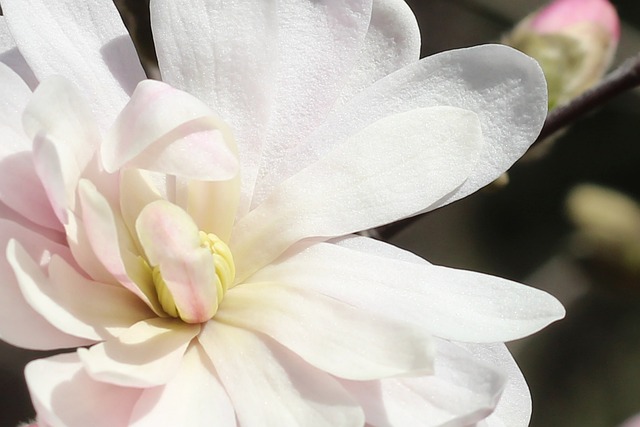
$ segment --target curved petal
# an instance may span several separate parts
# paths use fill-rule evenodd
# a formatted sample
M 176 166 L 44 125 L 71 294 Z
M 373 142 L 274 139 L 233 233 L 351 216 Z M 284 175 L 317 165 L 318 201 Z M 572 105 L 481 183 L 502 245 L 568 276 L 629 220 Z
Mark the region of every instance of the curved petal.
M 136 232 L 152 268 L 157 266 L 170 294 L 167 298 L 173 302 L 180 318 L 189 323 L 199 323 L 209 320 L 217 311 L 219 302 L 215 266 L 212 252 L 207 247 L 202 247 L 198 228 L 186 212 L 177 206 L 164 200 L 158 200 L 147 205 L 140 214 L 136 222 Z
M 103 130 L 111 125 L 117 113 L 125 104 L 136 83 L 145 77 L 132 42 L 115 6 L 111 1 L 97 1 L 87 2 L 80 8 L 75 0 L 3 0 L 2 8 L 12 34 L 26 60 L 40 81 L 51 75 L 62 75 L 75 83 L 89 100 L 89 105 Z
M 472 353 L 474 357 L 501 370 L 507 379 L 505 388 L 493 413 L 483 421 L 482 427 L 528 427 L 530 419 L 532 407 L 530 391 L 523 375 L 506 346 L 501 343 L 484 344 L 462 343 L 456 343 Z
M 44 317 L 35 311 L 25 299 L 20 290 L 18 279 L 32 280 L 29 271 L 17 269 L 18 265 L 9 257 L 2 256 L 0 260 L 0 275 L 2 279 L 2 298 L 0 298 L 0 338 L 13 345 L 25 348 L 43 350 L 75 347 L 91 343 L 92 341 L 65 334 L 55 327 Z M 17 239 L 25 249 L 29 259 L 37 261 L 35 276 L 43 275 L 52 254 L 59 254 L 67 259 L 71 259 L 68 249 L 61 245 L 51 241 L 33 231 L 6 220 L 0 218 L 0 247 L 6 248 L 11 239 Z
M 442 198 L 454 190 L 466 179 L 469 169 L 474 162 L 482 138 L 475 113 L 446 106 L 415 110 L 383 119 L 368 127 L 329 153 L 320 160 L 283 183 L 264 203 L 239 220 L 234 229 L 230 246 L 237 261 L 237 277 L 239 281 L 272 260 L 297 241 L 311 237 L 333 237 L 371 228 L 412 215 Z
M 356 65 L 351 71 L 348 81 L 341 90 L 340 98 L 334 108 L 341 106 L 350 100 L 354 95 L 371 85 L 378 80 L 405 66 L 418 61 L 420 53 L 420 33 L 415 16 L 404 0 L 374 0 L 369 27 Z
M 312 244 L 301 252 L 292 249 L 291 256 L 284 256 L 281 260 L 266 267 L 250 278 L 248 282 L 284 282 L 321 293 L 360 308 L 423 327 L 435 336 L 459 341 L 480 342 L 499 342 L 517 339 L 535 332 L 552 322 L 564 317 L 564 309 L 557 300 L 545 292 L 503 279 L 483 274 L 431 265 L 424 265 L 374 256 L 327 243 Z
M 361 52 L 371 17 L 372 0 L 318 0 L 314 1 L 280 0 L 278 4 L 278 65 L 275 83 L 277 90 L 274 97 L 273 112 L 270 118 L 268 131 L 263 146 L 258 180 L 280 166 L 288 150 L 301 144 L 317 125 L 323 121 L 339 97 L 342 89 Z
M 160 70 L 164 81 L 174 86 L 199 97 L 230 125 L 238 142 L 245 206 L 249 202 L 260 161 L 261 146 L 267 123 L 270 117 L 277 60 L 277 22 L 275 1 L 233 1 L 153 0 L 150 5 L 152 25 Z
M 545 77 L 536 61 L 512 48 L 500 45 L 485 45 L 464 49 L 448 51 L 425 58 L 382 79 L 356 96 L 342 108 L 333 111 L 331 115 L 297 151 L 288 156 L 286 165 L 293 167 L 278 179 L 283 179 L 320 158 L 334 146 L 374 122 L 389 115 L 418 108 L 437 106 L 451 106 L 473 111 L 479 116 L 483 138 L 483 143 L 469 178 L 458 190 L 428 208 L 432 209 L 463 197 L 491 182 L 511 166 L 528 148 L 537 136 L 546 117 L 547 107 L 547 95 Z
M 79 185 L 78 191 L 82 212 L 86 237 L 97 258 L 108 271 L 126 288 L 136 295 L 158 314 L 162 312 L 153 283 L 151 270 L 136 248 L 135 243 L 118 212 L 113 210 L 108 201 L 96 188 L 91 182 L 83 179 Z
M 234 406 L 240 425 L 250 426 L 259 425 L 286 427 L 311 426 L 317 427 L 360 426 L 364 424 L 364 418 L 361 410 L 339 384 L 331 376 L 312 367 L 292 353 L 276 344 L 266 337 L 256 335 L 251 332 L 213 321 L 209 321 L 204 327 L 198 339 L 209 356 Z
M 407 426 L 440 427 L 468 427 L 483 419 L 493 411 L 504 387 L 505 379 L 499 371 L 475 359 L 473 354 L 453 344 L 439 339 L 437 346 L 435 375 L 365 382 L 340 381 L 341 383 L 362 406 L 368 423 L 377 427 Z
M 8 246 L 7 253 L 9 261 L 14 267 L 14 271 L 18 269 L 25 272 L 32 272 L 29 276 L 17 276 L 23 294 L 33 308 L 60 330 L 69 334 L 91 340 L 100 340 L 109 338 L 139 321 L 154 316 L 145 304 L 126 289 L 87 280 L 61 258 L 54 255 L 49 264 L 49 277 L 44 276 L 36 264 L 18 243 L 11 241 Z
M 184 354 L 190 341 L 201 329 L 200 325 L 190 325 L 180 321 L 158 318 L 154 318 L 136 323 L 116 338 L 94 345 L 88 349 L 82 348 L 78 349 L 78 354 L 88 374 L 95 380 L 117 385 L 145 388 L 164 384 L 176 375 Z
M 80 177 L 96 151 L 100 138 L 96 125 L 87 105 L 75 86 L 64 78 L 56 76 L 41 82 L 32 97 L 24 112 L 23 121 L 26 133 L 33 141 L 33 159 L 36 171 L 44 186 L 47 194 L 57 216 L 62 223 L 67 223 L 67 209 L 75 209 L 75 193 Z
M 32 90 L 36 88 L 38 82 L 33 72 L 18 49 L 12 35 L 11 34 L 6 20 L 3 15 L 0 18 L 0 62 L 4 63 L 15 72 Z
M 126 427 L 133 407 L 141 393 L 142 389 L 120 387 L 91 379 L 84 370 L 75 352 L 32 361 L 26 366 L 25 375 L 33 403 L 38 415 L 39 426 L 47 426 L 84 427 L 88 426 L 103 427 Z
M 235 146 L 229 129 L 215 117 L 209 108 L 192 96 L 161 82 L 146 79 L 138 85 L 130 100 L 119 115 L 107 138 L 101 148 L 101 154 L 105 169 L 109 172 L 114 172 L 125 166 L 141 168 L 192 179 L 205 180 L 219 180 L 232 178 L 238 172 L 238 165 L 234 154 Z
M 164 425 L 198 427 L 237 427 L 236 419 L 234 410 L 229 398 L 220 381 L 210 360 L 200 345 L 196 343 L 189 347 L 182 360 L 175 377 L 166 384 L 158 387 L 148 388 L 144 390 L 133 411 L 130 423 L 130 427 L 155 427 Z
M 421 329 L 409 324 L 404 324 L 379 318 L 336 300 L 314 292 L 289 286 L 284 283 L 256 283 L 239 285 L 228 292 L 216 317 L 217 321 L 267 334 L 317 368 L 338 377 L 355 380 L 368 380 L 389 377 L 432 373 L 433 349 L 431 337 Z

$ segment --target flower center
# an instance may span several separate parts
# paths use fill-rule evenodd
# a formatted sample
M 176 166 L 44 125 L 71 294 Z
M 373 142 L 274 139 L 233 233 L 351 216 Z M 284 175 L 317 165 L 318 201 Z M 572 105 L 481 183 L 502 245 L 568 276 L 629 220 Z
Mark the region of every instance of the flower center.
M 211 253 L 213 265 L 215 272 L 214 282 L 216 294 L 211 303 L 212 309 L 210 310 L 211 316 L 215 315 L 219 305 L 228 289 L 235 279 L 235 267 L 232 254 L 228 246 L 215 234 L 199 231 L 200 243 L 200 248 L 207 249 Z M 175 318 L 179 318 L 188 323 L 197 323 L 181 314 L 181 310 L 177 305 L 173 295 L 162 275 L 160 269 L 160 265 L 155 265 L 152 270 L 153 282 L 157 293 L 158 299 L 164 311 L 170 316 Z

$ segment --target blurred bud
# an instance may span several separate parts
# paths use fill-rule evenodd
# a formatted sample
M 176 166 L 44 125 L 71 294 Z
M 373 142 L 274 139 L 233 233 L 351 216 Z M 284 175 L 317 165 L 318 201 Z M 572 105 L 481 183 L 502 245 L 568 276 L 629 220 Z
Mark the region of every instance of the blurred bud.
M 555 0 L 547 6 L 527 17 L 509 34 L 504 38 L 503 43 L 516 48 L 538 60 L 544 71 L 548 84 L 550 109 L 567 102 L 598 82 L 611 64 L 620 37 L 620 24 L 616 9 L 606 0 Z
M 577 233 L 573 246 L 574 252 L 581 257 L 597 261 L 605 264 L 628 276 L 637 277 L 640 273 L 640 207 L 636 201 L 623 194 L 608 188 L 589 184 L 583 184 L 574 188 L 569 195 L 566 203 L 568 216 L 577 227 Z

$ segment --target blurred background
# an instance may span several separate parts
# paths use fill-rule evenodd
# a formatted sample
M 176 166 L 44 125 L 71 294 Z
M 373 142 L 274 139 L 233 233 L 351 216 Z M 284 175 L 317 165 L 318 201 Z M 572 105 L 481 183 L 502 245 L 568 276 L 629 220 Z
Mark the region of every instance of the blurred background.
M 631 91 L 620 96 L 573 125 L 541 154 L 523 159 L 512 168 L 506 185 L 493 185 L 463 200 L 426 215 L 392 237 L 392 243 L 415 252 L 436 264 L 484 272 L 516 280 L 548 291 L 561 300 L 567 308 L 567 318 L 532 337 L 509 344 L 531 388 L 533 399 L 532 427 L 615 427 L 640 410 L 640 206 L 640 91 Z M 424 56 L 450 49 L 497 41 L 524 17 L 547 2 L 537 0 L 408 0 L 418 19 L 422 31 Z M 0 342 L 0 426 L 12 426 L 33 416 L 22 374 L 24 363 L 43 354 L 12 348 Z M 623 22 L 619 48 L 613 66 L 640 51 L 640 3 L 635 0 L 613 0 Z M 142 56 L 150 65 L 153 61 L 146 0 L 115 0 L 131 31 L 135 35 Z

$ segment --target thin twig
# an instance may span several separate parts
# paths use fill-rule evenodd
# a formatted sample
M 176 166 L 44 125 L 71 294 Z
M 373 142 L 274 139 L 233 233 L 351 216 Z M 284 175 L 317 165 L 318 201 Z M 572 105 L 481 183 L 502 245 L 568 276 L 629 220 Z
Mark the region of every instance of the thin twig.
M 636 87 L 640 85 L 640 54 L 628 59 L 615 70 L 606 76 L 599 84 L 585 92 L 565 105 L 558 107 L 551 111 L 546 119 L 540 134 L 532 146 L 533 147 L 556 132 L 572 123 L 594 109 L 601 106 L 616 96 L 628 90 Z

